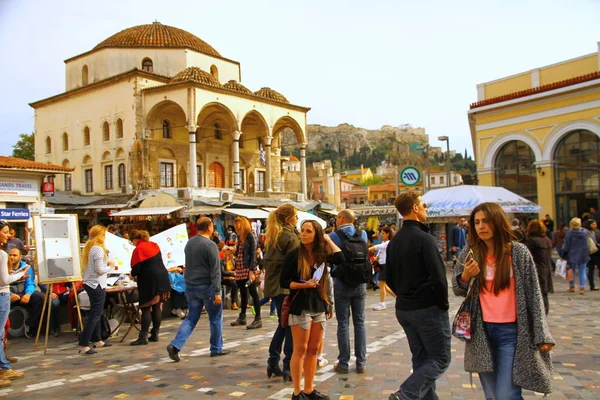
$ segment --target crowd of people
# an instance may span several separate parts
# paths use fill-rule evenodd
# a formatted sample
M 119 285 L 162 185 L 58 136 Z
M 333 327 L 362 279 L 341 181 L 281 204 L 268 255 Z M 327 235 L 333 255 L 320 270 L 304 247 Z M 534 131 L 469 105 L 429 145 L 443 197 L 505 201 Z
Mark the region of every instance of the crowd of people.
M 165 269 L 159 246 L 149 240 L 149 232 L 137 230 L 127 233 L 134 246 L 131 275 L 138 285 L 141 326 L 139 337 L 129 345 L 136 346 L 158 341 L 164 301 L 173 301 L 173 313 L 184 320 L 165 350 L 173 361 L 180 362 L 180 353 L 204 312 L 209 317 L 211 358 L 230 354 L 223 344 L 223 309 L 225 296 L 231 296 L 231 308 L 240 312 L 230 326 L 262 329 L 261 305 L 271 301 L 272 315 L 278 319 L 266 360 L 266 378 L 280 377 L 294 386 L 292 399 L 329 399 L 314 386 L 315 371 L 328 363 L 322 356 L 327 320 L 336 315 L 338 356 L 332 370 L 341 374 L 366 372 L 367 364 L 365 313 L 368 286 L 379 289 L 380 302 L 372 309 L 384 312 L 387 293 L 394 297 L 396 318 L 404 330 L 412 355 L 412 373 L 388 399 L 436 398 L 436 381 L 451 363 L 451 333 L 446 265 L 427 226 L 427 207 L 418 193 L 409 191 L 398 196 L 394 205 L 403 218 L 403 225 L 397 232 L 390 226 L 382 226 L 377 234 L 358 227 L 352 210 L 342 210 L 326 229 L 311 219 L 298 223 L 297 209 L 285 204 L 270 213 L 264 235 L 258 236 L 246 217 L 237 217 L 223 241 L 215 234 L 215 224 L 208 216 L 197 219 L 195 233 L 185 245 L 185 265 Z M 472 295 L 472 338 L 465 343 L 464 370 L 478 373 L 486 398 L 520 398 L 523 388 L 547 394 L 551 391 L 551 350 L 554 345 L 545 317 L 549 311 L 548 293 L 552 293 L 553 249 L 576 271 L 583 295 L 587 277 L 594 291 L 593 273 L 600 254 L 590 251 L 591 242 L 600 248 L 600 236 L 595 219 L 571 219 L 569 226 L 556 229 L 549 215 L 543 220 L 531 220 L 523 231 L 518 220 L 510 221 L 497 203 L 478 204 L 469 217 L 458 220 L 449 237 L 449 246 L 455 257 L 451 286 L 456 296 Z M 90 355 L 113 344 L 102 339 L 100 326 L 106 295 L 107 275 L 113 267 L 104 244 L 107 228 L 99 225 L 92 227 L 82 255 L 83 286 L 91 302 L 86 322 L 79 336 L 79 354 Z M 44 298 L 43 292 L 36 291 L 32 273 L 20 257 L 29 250 L 14 240 L 10 249 L 11 231 L 6 221 L 0 220 L 0 243 L 6 251 L 0 251 L 0 324 L 6 323 L 11 302 L 34 305 Z M 10 357 L 0 348 L 0 388 L 24 374 L 13 370 Z M 59 304 L 74 290 L 59 286 L 51 298 Z M 40 323 L 35 307 L 26 324 L 27 335 Z M 353 324 L 355 367 L 351 365 L 350 320 Z M 247 310 L 253 310 L 254 320 L 248 325 Z M 19 289 L 11 293 L 8 286 L 17 282 Z M 374 264 L 380 276 L 374 279 Z M 575 277 L 569 288 L 574 291 Z

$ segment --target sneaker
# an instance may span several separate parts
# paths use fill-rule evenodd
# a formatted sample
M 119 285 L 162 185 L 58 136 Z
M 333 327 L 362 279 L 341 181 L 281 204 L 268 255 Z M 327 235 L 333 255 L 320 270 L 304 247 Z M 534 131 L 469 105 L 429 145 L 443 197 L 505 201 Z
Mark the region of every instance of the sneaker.
M 272 312 L 269 314 L 269 318 L 277 318 L 278 316 L 276 312 Z
M 256 315 L 256 311 L 254 306 L 251 306 L 251 311 L 253 315 Z
M 320 360 L 319 358 L 317 364 L 318 368 L 326 367 L 324 366 L 328 365 L 328 360 L 324 358 L 321 358 Z
M 7 369 L 3 370 L 0 370 L 0 380 L 9 380 L 20 379 L 24 377 L 24 373 L 19 371 L 16 371 L 12 369 Z
M 304 393 L 304 394 L 307 399 L 314 400 L 328 400 L 331 398 L 330 397 L 322 393 L 321 393 L 315 389 L 314 389 L 312 393 Z
M 172 312 L 172 314 L 176 315 L 177 317 L 182 318 L 182 319 L 186 317 L 186 316 L 185 312 L 181 309 L 173 309 Z
M 348 374 L 348 368 L 344 368 L 339 365 L 339 363 L 335 363 L 337 364 L 334 364 L 334 368 L 333 368 L 335 372 L 342 374 Z
M 378 311 L 382 311 L 387 309 L 387 307 L 385 303 L 379 303 L 373 307 L 373 310 Z
M 27 338 L 31 339 L 33 334 L 33 329 L 31 329 L 31 327 L 27 325 L 24 325 L 24 336 Z

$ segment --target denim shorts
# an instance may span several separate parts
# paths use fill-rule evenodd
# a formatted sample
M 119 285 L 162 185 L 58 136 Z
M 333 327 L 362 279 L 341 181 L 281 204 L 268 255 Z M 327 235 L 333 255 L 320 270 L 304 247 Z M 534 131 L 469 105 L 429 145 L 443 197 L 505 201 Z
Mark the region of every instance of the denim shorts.
M 289 314 L 289 326 L 296 325 L 300 326 L 303 330 L 310 330 L 312 323 L 316 323 L 320 322 L 325 330 L 326 322 L 326 312 L 314 313 L 303 310 L 301 315 L 297 315 Z

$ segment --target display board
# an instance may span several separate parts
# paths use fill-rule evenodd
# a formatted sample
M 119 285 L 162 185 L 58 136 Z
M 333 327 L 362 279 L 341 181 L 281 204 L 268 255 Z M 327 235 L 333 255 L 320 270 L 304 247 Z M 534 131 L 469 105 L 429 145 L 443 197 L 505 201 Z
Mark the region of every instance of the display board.
M 38 277 L 38 282 L 42 284 L 59 282 L 82 281 L 79 247 L 79 236 L 77 215 L 67 214 L 44 214 L 33 216 L 34 235 L 36 243 L 36 262 Z
M 108 261 L 114 262 L 114 268 L 109 272 L 112 273 L 127 274 L 131 272 L 131 259 L 133 251 L 135 247 L 130 241 L 117 236 L 107 231 L 105 235 L 105 246 L 108 251 Z

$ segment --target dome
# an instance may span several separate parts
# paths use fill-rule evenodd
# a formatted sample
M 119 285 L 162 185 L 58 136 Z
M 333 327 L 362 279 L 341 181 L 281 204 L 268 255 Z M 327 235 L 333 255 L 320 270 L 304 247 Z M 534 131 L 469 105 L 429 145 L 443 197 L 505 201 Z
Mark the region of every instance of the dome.
M 209 55 L 222 57 L 213 47 L 194 35 L 184 30 L 154 22 L 151 24 L 137 26 L 126 29 L 108 38 L 94 47 L 94 50 L 105 48 L 190 48 Z
M 173 83 L 186 82 L 190 81 L 195 82 L 206 85 L 216 87 L 221 87 L 220 83 L 208 72 L 204 71 L 197 67 L 188 67 L 174 76 L 169 83 Z
M 228 82 L 223 85 L 223 87 L 229 90 L 245 94 L 248 94 L 252 95 L 252 92 L 247 88 L 243 85 L 239 83 L 234 80 L 229 80 Z
M 289 102 L 283 95 L 278 92 L 267 87 L 264 87 L 254 93 L 257 96 L 265 98 L 271 100 L 275 101 L 289 104 Z

